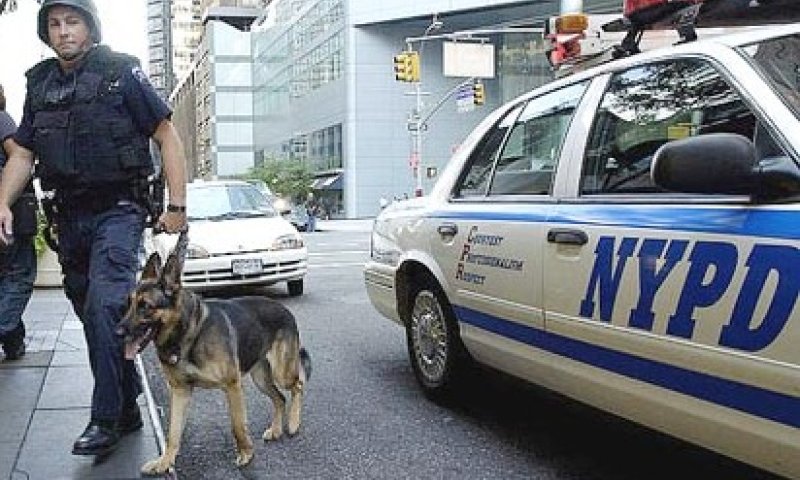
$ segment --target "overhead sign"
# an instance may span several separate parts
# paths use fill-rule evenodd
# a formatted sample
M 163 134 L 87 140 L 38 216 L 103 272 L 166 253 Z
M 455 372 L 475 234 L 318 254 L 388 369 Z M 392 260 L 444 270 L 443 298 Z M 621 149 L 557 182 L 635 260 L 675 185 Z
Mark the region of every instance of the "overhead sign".
M 494 78 L 495 74 L 495 52 L 494 45 L 489 44 L 466 42 L 451 42 L 443 42 L 443 75 L 447 77 L 459 77 Z

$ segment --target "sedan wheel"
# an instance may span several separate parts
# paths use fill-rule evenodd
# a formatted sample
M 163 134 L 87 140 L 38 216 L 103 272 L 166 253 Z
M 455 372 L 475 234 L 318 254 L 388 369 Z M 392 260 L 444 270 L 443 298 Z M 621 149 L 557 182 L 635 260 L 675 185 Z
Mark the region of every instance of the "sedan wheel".
M 460 339 L 452 310 L 438 287 L 432 286 L 421 286 L 413 296 L 410 314 L 407 323 L 407 339 L 410 358 L 416 377 L 426 394 L 433 397 L 447 393 L 456 385 L 458 375 L 467 362 L 467 356 Z

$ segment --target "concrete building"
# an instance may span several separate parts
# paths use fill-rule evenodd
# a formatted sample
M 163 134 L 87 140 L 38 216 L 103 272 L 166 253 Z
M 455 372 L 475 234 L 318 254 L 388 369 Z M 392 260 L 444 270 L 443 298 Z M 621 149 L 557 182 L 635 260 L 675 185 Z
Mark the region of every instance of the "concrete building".
M 252 70 L 251 36 L 243 27 L 251 25 L 260 13 L 258 9 L 238 7 L 212 7 L 206 9 L 204 13 L 202 34 L 194 56 L 194 63 L 187 74 L 177 86 L 170 98 L 174 111 L 174 120 L 183 140 L 186 156 L 191 159 L 188 170 L 190 178 L 223 177 L 237 175 L 245 172 L 254 165 Z
M 171 53 L 172 49 L 171 36 L 170 0 L 147 0 L 147 20 L 149 57 L 148 70 L 151 83 L 163 98 L 167 98 L 174 84 L 174 75 L 172 69 Z

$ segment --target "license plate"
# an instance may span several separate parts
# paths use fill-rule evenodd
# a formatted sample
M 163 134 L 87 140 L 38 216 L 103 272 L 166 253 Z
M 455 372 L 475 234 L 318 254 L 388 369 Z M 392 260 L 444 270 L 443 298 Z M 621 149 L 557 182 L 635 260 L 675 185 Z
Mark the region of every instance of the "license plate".
M 238 260 L 232 260 L 231 265 L 233 274 L 238 275 L 248 275 L 262 272 L 262 264 L 260 259 L 240 259 Z

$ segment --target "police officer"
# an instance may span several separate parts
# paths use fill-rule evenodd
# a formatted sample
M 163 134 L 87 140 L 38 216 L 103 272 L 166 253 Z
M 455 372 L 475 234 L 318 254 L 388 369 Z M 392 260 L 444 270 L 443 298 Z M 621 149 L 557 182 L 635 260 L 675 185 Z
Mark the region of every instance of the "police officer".
M 124 359 L 122 342 L 113 331 L 124 312 L 128 294 L 136 284 L 137 252 L 146 223 L 148 199 L 143 186 L 154 169 L 148 147 L 150 137 L 159 145 L 169 190 L 169 207 L 157 220 L 161 228 L 172 234 L 185 227 L 185 162 L 181 142 L 170 119 L 171 109 L 159 98 L 138 65 L 138 60 L 100 45 L 101 30 L 96 8 L 91 0 L 43 0 L 38 16 L 38 37 L 55 51 L 56 58 L 44 60 L 27 72 L 27 91 L 21 124 L 14 138 L 19 147 L 9 157 L 0 186 L 0 242 L 8 242 L 13 234 L 11 204 L 28 182 L 32 165 L 37 157 L 36 172 L 44 190 L 55 190 L 59 258 L 64 276 L 65 291 L 83 325 L 94 382 L 90 422 L 74 443 L 73 455 L 105 455 L 117 445 L 120 435 L 142 428 L 142 421 L 136 401 L 142 387 L 133 361 Z
M 0 343 L 5 355 L 5 360 L 17 360 L 25 354 L 25 325 L 21 317 L 31 297 L 36 273 L 36 258 L 33 238 L 37 231 L 36 210 L 36 200 L 32 185 L 28 184 L 24 193 L 13 206 L 15 218 L 15 236 L 13 244 L 5 248 L 0 242 Z M 11 152 L 16 148 L 13 138 L 17 126 L 5 110 L 5 98 L 2 85 L 0 85 L 0 179 L 8 156 L 6 152 Z

